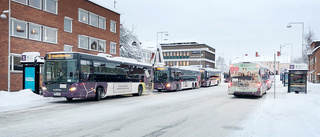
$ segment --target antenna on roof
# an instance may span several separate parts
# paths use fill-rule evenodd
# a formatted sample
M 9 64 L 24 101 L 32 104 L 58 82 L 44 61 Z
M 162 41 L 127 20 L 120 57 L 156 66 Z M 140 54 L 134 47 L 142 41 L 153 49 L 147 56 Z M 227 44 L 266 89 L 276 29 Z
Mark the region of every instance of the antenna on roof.
M 114 0 L 114 9 L 117 2 Z

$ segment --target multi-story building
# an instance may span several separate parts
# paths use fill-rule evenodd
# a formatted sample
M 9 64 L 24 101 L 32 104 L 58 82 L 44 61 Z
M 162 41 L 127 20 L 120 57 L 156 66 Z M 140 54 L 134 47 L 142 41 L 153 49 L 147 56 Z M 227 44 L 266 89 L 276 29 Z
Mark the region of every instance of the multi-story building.
M 146 63 L 150 63 L 151 64 L 152 53 L 153 55 L 154 53 L 154 51 L 147 49 L 141 49 L 142 55 L 142 62 Z
M 10 58 L 10 83 L 11 91 L 16 91 L 22 89 L 22 66 L 20 63 L 22 52 L 40 52 L 40 56 L 45 56 L 45 53 L 57 51 L 67 51 L 82 52 L 92 54 L 104 53 L 113 55 L 114 56 L 119 56 L 119 45 L 120 39 L 119 35 L 120 29 L 120 14 L 114 11 L 90 1 L 91 0 L 11 0 L 10 4 L 11 9 L 10 46 L 10 57 L 8 57 L 8 37 L 9 31 L 8 18 L 4 19 L 0 17 L 0 51 L 1 55 L 0 62 L 3 65 L 0 68 L 0 90 L 8 90 L 8 58 Z M 0 12 L 10 9 L 8 0 L 1 0 L 0 8 Z
M 315 40 L 317 41 L 313 41 L 309 46 L 310 46 L 310 51 L 308 53 L 308 58 L 309 64 L 308 62 L 309 77 L 308 81 L 315 83 L 319 83 L 320 81 L 320 63 L 316 62 L 320 60 L 320 44 L 320 40 Z
M 161 46 L 164 60 L 165 66 L 193 66 L 206 67 L 215 68 L 215 49 L 205 44 L 200 44 L 196 42 L 182 42 L 180 43 L 166 43 L 160 44 Z

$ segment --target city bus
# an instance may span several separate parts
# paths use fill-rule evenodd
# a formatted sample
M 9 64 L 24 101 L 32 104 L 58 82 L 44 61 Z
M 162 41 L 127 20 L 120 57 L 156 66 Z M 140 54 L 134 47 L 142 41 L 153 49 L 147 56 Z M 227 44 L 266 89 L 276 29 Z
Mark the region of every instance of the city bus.
M 228 83 L 230 79 L 230 75 L 229 71 L 230 70 L 224 72 L 224 82 L 227 83 Z
M 249 95 L 258 96 L 262 97 L 266 92 L 269 87 L 268 88 L 269 73 L 267 68 L 263 66 L 259 63 L 249 62 L 240 62 L 242 63 L 238 63 L 232 64 L 230 66 L 230 80 L 228 83 L 228 94 L 231 95 L 237 96 L 242 95 Z
M 74 98 L 93 98 L 98 101 L 108 96 L 128 94 L 132 94 L 136 96 L 140 96 L 144 92 L 153 90 L 152 77 L 153 77 L 152 66 L 149 64 L 137 62 L 136 60 L 118 57 L 113 58 L 104 54 L 95 55 L 77 52 L 52 52 L 46 54 L 45 58 L 43 80 L 43 97 L 65 97 L 69 102 Z
M 197 68 L 186 66 L 182 66 L 178 67 L 174 66 L 175 67 L 155 67 L 154 70 L 154 89 L 158 90 L 159 93 L 163 90 L 174 91 L 178 91 L 184 89 L 190 89 L 199 88 L 200 86 L 200 76 L 201 78 L 200 70 Z
M 221 82 L 221 71 L 216 69 L 210 68 L 202 68 L 200 69 L 201 75 L 201 86 L 205 87 L 209 87 L 215 85 L 219 85 Z

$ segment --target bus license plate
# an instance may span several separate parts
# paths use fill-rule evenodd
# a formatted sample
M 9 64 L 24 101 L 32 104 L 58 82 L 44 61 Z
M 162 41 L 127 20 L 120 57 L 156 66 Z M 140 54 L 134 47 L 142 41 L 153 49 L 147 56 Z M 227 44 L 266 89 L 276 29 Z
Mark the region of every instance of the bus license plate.
M 61 96 L 61 93 L 57 92 L 56 93 L 55 91 L 54 96 Z

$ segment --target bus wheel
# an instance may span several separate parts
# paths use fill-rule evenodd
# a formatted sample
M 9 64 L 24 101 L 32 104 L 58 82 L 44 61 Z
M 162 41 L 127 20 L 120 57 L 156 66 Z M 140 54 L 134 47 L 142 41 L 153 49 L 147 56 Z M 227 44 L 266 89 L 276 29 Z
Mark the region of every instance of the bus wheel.
M 101 100 L 102 96 L 100 95 L 104 94 L 101 92 L 103 92 L 103 88 L 99 87 L 98 88 L 96 91 L 96 95 L 94 99 L 94 100 L 99 101 Z
M 67 101 L 72 101 L 74 99 L 72 98 L 67 98 L 66 97 Z
M 132 95 L 137 96 L 141 96 L 143 91 L 143 89 L 141 85 L 138 87 L 138 93 Z

